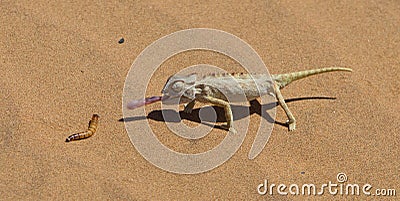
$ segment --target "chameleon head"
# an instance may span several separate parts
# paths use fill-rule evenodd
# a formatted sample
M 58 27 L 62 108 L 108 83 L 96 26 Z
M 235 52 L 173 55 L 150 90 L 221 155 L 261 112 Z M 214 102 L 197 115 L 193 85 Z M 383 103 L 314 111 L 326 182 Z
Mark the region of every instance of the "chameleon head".
M 163 96 L 162 100 L 163 104 L 170 105 L 185 103 L 187 103 L 195 99 L 195 88 L 196 74 L 191 74 L 189 75 L 174 75 L 169 78 L 166 83 L 162 91 L 160 92 L 164 95 Z

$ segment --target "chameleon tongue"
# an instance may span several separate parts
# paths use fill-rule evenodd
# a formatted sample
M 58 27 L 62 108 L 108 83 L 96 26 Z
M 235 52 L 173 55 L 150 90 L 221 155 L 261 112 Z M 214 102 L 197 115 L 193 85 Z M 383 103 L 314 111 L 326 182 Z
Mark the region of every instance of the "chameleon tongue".
M 128 103 L 127 106 L 128 109 L 135 109 L 143 106 L 149 104 L 160 101 L 163 98 L 160 96 L 151 96 L 153 97 L 148 97 L 143 99 L 133 100 Z

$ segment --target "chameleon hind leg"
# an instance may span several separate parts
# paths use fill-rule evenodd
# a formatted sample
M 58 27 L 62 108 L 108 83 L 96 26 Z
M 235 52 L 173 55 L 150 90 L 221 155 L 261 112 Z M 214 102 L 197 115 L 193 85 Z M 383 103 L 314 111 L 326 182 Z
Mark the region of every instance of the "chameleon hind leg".
M 288 118 L 288 122 L 289 131 L 291 131 L 295 130 L 296 126 L 296 121 L 293 115 L 290 111 L 281 93 L 278 85 L 276 83 L 275 86 L 275 93 L 278 100 L 279 105 L 283 108 Z
M 225 112 L 225 116 L 228 124 L 220 126 L 228 130 L 232 133 L 235 134 L 237 133 L 236 129 L 234 129 L 233 124 L 233 116 L 230 104 L 227 101 L 220 99 L 208 96 L 205 96 L 198 99 L 200 102 L 211 103 L 217 106 L 223 107 Z

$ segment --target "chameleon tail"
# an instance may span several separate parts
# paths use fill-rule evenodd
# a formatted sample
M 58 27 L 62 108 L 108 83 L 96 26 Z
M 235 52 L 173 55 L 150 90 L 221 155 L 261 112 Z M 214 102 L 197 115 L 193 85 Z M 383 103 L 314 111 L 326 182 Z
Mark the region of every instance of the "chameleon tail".
M 272 78 L 276 83 L 279 87 L 280 89 L 283 88 L 292 82 L 296 80 L 304 78 L 309 76 L 327 72 L 338 71 L 347 71 L 352 72 L 352 69 L 348 68 L 338 67 L 331 67 L 329 68 L 324 68 L 318 69 L 308 70 L 297 72 L 285 74 L 272 75 Z

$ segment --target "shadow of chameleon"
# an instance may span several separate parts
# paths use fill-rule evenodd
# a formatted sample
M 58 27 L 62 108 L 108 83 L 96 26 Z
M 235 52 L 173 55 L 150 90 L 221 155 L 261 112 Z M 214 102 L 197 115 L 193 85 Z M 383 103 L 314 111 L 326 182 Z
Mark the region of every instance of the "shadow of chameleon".
M 152 111 L 146 116 L 138 116 L 122 118 L 117 121 L 126 122 L 150 119 L 157 121 L 169 122 L 174 123 L 179 123 L 183 119 L 188 120 L 194 122 L 201 123 L 208 126 L 217 128 L 222 129 L 220 126 L 207 123 L 208 122 L 214 123 L 215 122 L 226 122 L 225 113 L 223 107 L 213 106 L 206 106 L 201 108 L 193 109 L 192 113 L 186 113 L 183 111 L 176 112 L 178 111 L 168 109 L 162 110 L 156 110 Z M 245 106 L 231 105 L 234 120 L 238 120 L 246 117 L 255 113 L 262 117 L 270 123 L 274 123 L 282 126 L 287 127 L 287 123 L 275 121 L 268 113 L 262 111 L 270 110 L 278 105 L 278 102 L 270 103 L 261 105 L 258 100 L 252 100 L 249 107 Z M 337 98 L 333 97 L 301 97 L 299 98 L 294 98 L 285 100 L 286 104 L 287 103 L 305 100 L 312 100 L 317 99 L 334 100 Z M 202 115 L 202 118 L 200 120 L 200 109 L 205 114 L 211 114 L 214 110 L 216 114 L 216 118 L 212 115 Z M 165 120 L 164 116 L 169 117 Z

